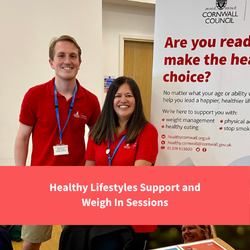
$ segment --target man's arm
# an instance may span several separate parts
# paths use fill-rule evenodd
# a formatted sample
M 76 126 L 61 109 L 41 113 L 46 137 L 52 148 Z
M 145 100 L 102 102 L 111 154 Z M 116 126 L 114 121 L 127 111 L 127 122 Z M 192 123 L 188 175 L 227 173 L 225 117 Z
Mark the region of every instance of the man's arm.
M 28 126 L 21 123 L 20 124 L 19 129 L 17 134 L 15 143 L 14 152 L 15 165 L 18 166 L 25 166 L 28 152 L 29 139 L 33 128 L 32 126 Z

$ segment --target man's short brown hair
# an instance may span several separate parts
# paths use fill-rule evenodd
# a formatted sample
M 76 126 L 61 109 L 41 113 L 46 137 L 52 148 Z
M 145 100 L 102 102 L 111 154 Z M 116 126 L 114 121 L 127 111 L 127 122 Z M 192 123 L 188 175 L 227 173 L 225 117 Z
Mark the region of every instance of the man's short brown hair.
M 55 52 L 55 46 L 57 42 L 62 41 L 67 41 L 71 42 L 77 47 L 78 51 L 79 62 L 80 60 L 81 62 L 81 49 L 80 47 L 74 38 L 68 35 L 63 35 L 58 38 L 56 37 L 51 40 L 49 50 L 49 57 L 52 61 L 54 60 Z

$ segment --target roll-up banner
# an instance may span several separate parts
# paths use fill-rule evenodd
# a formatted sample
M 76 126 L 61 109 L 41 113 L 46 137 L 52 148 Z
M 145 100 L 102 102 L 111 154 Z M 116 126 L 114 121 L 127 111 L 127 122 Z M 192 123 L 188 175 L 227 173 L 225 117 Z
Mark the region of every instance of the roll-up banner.
M 159 133 L 159 151 L 158 159 L 156 164 L 160 166 L 173 165 L 185 165 L 189 166 L 200 165 L 250 165 L 250 8 L 250 2 L 246 0 L 191 0 L 187 1 L 179 0 L 156 0 L 156 9 L 154 55 L 151 116 L 151 121 L 156 127 Z

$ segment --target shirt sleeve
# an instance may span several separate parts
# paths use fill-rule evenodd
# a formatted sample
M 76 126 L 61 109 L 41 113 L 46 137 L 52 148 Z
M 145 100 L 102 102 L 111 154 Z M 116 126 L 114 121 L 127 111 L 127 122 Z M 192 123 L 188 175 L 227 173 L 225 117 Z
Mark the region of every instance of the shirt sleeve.
M 85 153 L 85 160 L 94 161 L 95 161 L 95 151 L 94 146 L 95 144 L 91 137 L 92 136 L 89 136 L 87 145 L 87 149 Z
M 156 158 L 158 154 L 158 133 L 156 129 L 152 124 L 148 123 L 140 134 L 139 133 L 137 144 L 138 142 L 137 149 L 136 160 L 145 160 L 150 162 L 153 164 L 155 164 Z
M 21 108 L 19 119 L 20 123 L 21 123 L 28 126 L 34 126 L 35 123 L 37 118 L 36 115 L 36 105 L 34 101 L 33 102 L 32 90 L 30 89 L 25 95 L 22 103 Z
M 94 96 L 94 99 L 92 105 L 93 110 L 92 111 L 92 115 L 88 123 L 88 126 L 91 128 L 96 122 L 101 112 L 100 105 L 98 100 L 96 96 Z

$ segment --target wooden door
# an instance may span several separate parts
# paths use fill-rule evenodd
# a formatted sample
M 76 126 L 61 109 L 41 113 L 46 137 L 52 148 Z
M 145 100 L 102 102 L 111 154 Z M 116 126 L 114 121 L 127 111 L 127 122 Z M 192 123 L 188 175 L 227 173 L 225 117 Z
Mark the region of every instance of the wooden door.
M 136 81 L 139 86 L 142 98 L 145 115 L 148 121 L 150 121 L 151 100 L 152 78 L 153 54 L 153 42 L 148 42 L 134 41 L 124 40 L 124 75 L 132 78 Z

